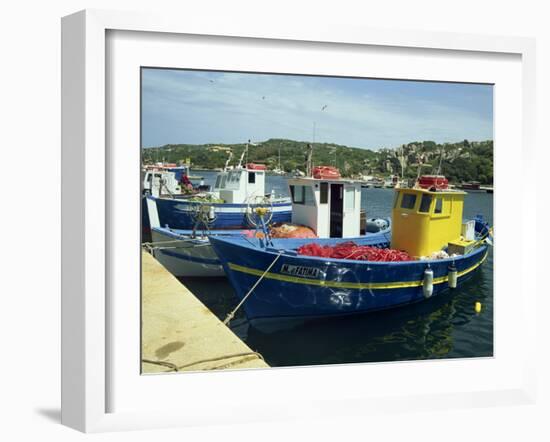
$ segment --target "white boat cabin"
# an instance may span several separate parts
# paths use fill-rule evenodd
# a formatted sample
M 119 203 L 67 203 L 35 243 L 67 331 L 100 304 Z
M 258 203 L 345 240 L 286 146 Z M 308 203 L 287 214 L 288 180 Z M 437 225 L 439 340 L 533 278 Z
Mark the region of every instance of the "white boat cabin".
M 150 169 L 144 172 L 143 183 L 143 190 L 148 191 L 153 196 L 157 197 L 168 194 L 180 194 L 180 186 L 175 173 L 167 171 Z
M 265 167 L 254 165 L 247 165 L 246 169 L 239 167 L 223 171 L 217 175 L 214 190 L 226 203 L 241 204 L 252 202 L 257 198 L 265 196 Z
M 290 179 L 288 182 L 292 199 L 292 223 L 304 225 L 313 229 L 319 238 L 343 238 L 360 236 L 361 198 L 361 182 L 341 179 L 319 179 L 308 177 Z

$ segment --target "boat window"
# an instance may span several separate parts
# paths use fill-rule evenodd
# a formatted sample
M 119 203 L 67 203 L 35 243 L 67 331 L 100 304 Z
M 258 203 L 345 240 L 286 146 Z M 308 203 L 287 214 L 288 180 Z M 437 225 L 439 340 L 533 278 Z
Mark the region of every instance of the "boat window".
M 347 210 L 351 211 L 354 209 L 355 205 L 355 188 L 351 187 L 347 187 L 345 190 L 345 210 Z
M 303 186 L 304 188 L 304 204 L 310 206 L 315 206 L 315 199 L 313 190 L 311 186 Z
M 223 175 L 222 178 L 220 188 L 225 188 L 226 181 L 227 179 L 227 175 Z
M 148 174 L 146 180 L 147 182 L 151 182 L 152 180 L 152 174 Z
M 431 195 L 423 194 L 419 210 L 419 212 L 429 212 L 430 207 L 432 199 L 432 197 Z
M 443 210 L 443 200 L 441 197 L 437 197 L 439 198 L 436 198 L 435 208 L 434 213 L 437 214 L 441 214 Z
M 293 195 L 293 202 L 297 204 L 304 204 L 305 200 L 304 190 L 304 186 L 291 186 L 294 188 Z
M 406 209 L 413 209 L 415 205 L 416 201 L 416 195 L 414 194 L 403 194 L 402 200 L 401 203 L 401 208 Z
M 253 172 L 249 172 L 248 175 L 248 183 L 253 184 L 255 183 L 256 174 Z
M 322 182 L 320 185 L 320 204 L 327 204 L 328 202 L 328 183 L 326 182 Z
M 218 175 L 216 179 L 215 188 L 219 188 L 221 179 L 221 175 Z

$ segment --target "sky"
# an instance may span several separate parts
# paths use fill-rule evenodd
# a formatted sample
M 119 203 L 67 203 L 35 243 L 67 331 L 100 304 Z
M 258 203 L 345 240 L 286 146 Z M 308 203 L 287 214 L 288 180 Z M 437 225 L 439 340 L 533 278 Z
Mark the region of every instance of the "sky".
M 414 141 L 456 142 L 466 139 L 473 141 L 493 139 L 493 89 L 491 85 L 393 80 L 199 71 L 143 68 L 142 73 L 142 147 L 151 147 L 173 144 L 242 143 L 248 140 L 259 142 L 274 138 L 333 143 L 355 147 L 375 149 L 396 147 Z

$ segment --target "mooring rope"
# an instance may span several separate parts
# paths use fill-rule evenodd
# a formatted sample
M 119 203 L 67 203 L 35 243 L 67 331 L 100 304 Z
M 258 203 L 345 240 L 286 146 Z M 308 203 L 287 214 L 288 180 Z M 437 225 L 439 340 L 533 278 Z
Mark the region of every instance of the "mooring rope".
M 189 245 L 184 243 L 184 244 L 172 246 L 157 246 L 157 244 L 176 244 L 181 242 L 185 242 L 187 240 L 175 240 L 171 241 L 162 241 L 151 243 L 142 243 L 142 247 L 146 249 L 150 253 L 155 250 L 178 249 L 190 249 L 202 247 L 210 246 L 209 242 L 196 243 Z
M 239 303 L 227 316 L 223 322 L 226 325 L 232 320 L 235 314 L 253 292 L 254 290 L 281 256 L 284 250 L 281 250 L 272 262 L 263 273 L 260 277 L 251 288 Z
M 204 363 L 213 362 L 240 357 L 254 356 L 263 361 L 265 361 L 262 355 L 257 352 L 251 351 L 249 352 L 245 352 L 233 354 L 225 355 L 217 357 L 205 359 L 182 365 L 178 366 L 172 362 L 145 359 L 141 359 L 143 363 L 162 366 L 169 368 L 173 371 L 177 372 L 190 367 Z M 209 368 L 209 370 L 220 368 L 220 367 Z M 234 362 L 237 363 L 238 361 Z
M 174 371 L 178 372 L 178 367 L 174 364 L 169 362 L 161 361 L 150 360 L 146 359 L 142 359 L 142 363 L 145 363 L 154 365 L 158 365 L 170 368 Z

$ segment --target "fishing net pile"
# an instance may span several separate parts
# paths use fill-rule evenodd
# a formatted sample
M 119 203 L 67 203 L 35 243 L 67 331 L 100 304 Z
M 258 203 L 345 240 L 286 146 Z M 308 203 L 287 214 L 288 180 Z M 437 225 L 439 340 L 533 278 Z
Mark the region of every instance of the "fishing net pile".
M 210 194 L 199 193 L 191 197 L 187 198 L 186 197 L 186 201 L 192 202 L 209 203 L 224 203 L 224 200 L 215 196 Z
M 329 245 L 322 246 L 316 243 L 305 244 L 297 249 L 298 254 L 308 256 L 312 256 L 328 258 L 357 260 L 368 261 L 388 262 L 409 261 L 414 260 L 409 254 L 403 251 L 386 248 L 380 248 L 371 246 L 359 245 L 351 241 L 337 244 L 333 246 Z
M 301 225 L 284 223 L 272 226 L 270 230 L 270 233 L 273 238 L 316 238 L 317 236 L 314 231 L 314 230 L 309 227 Z

